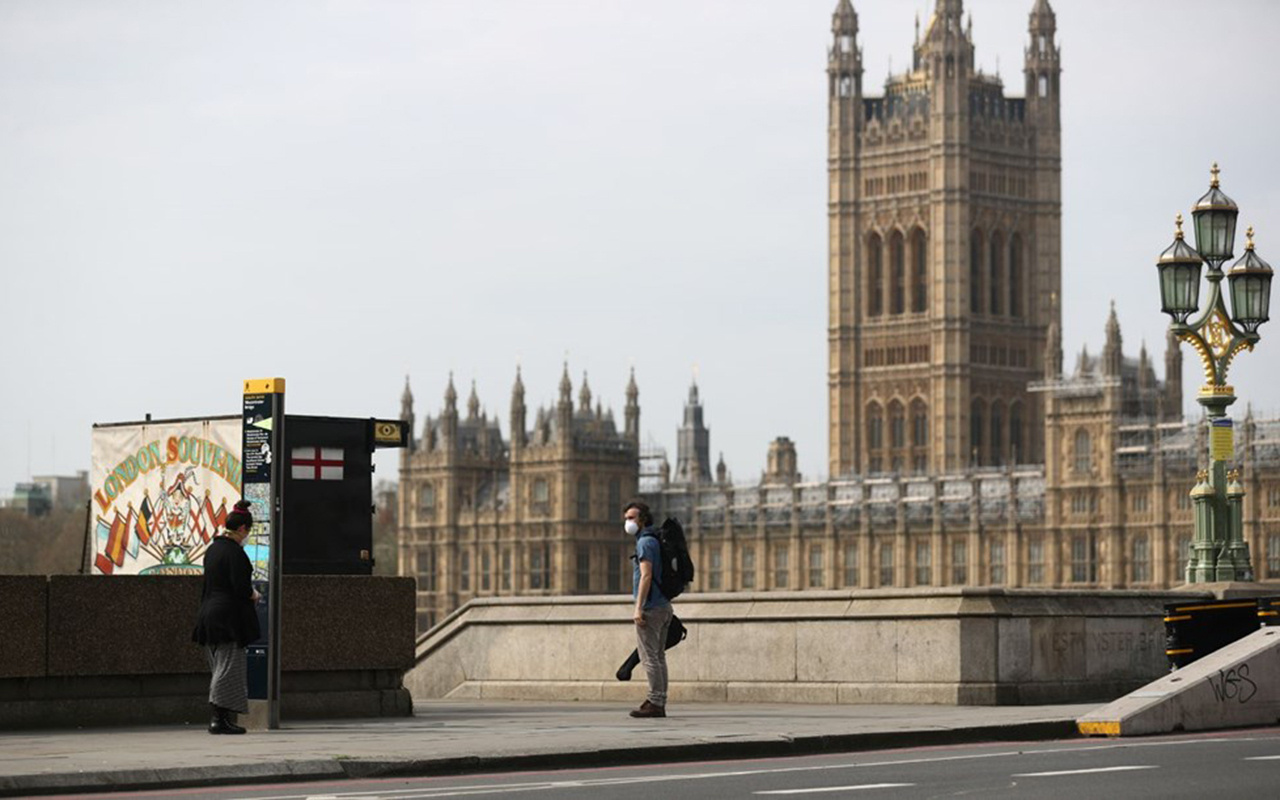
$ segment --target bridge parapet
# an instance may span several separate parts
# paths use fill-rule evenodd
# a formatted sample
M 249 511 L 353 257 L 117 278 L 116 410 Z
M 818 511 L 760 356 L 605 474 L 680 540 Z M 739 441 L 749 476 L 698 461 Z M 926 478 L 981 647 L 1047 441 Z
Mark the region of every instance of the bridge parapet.
M 1032 704 L 1109 700 L 1146 683 L 1167 670 L 1162 617 L 1165 603 L 1213 596 L 1202 592 L 1031 590 L 1014 589 L 926 588 L 914 590 L 815 591 L 684 595 L 676 604 L 676 613 L 689 629 L 688 640 L 669 652 L 672 702 L 919 703 L 975 705 Z M 642 670 L 629 684 L 616 681 L 613 673 L 635 645 L 628 598 L 603 597 L 485 598 L 468 603 L 418 639 L 416 665 L 404 681 L 415 698 L 465 698 L 634 701 L 645 693 Z

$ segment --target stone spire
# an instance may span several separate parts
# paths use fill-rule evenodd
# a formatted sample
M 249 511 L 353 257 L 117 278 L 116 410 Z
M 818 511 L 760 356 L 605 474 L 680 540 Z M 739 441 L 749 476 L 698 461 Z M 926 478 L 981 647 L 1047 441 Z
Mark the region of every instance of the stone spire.
M 586 414 L 591 412 L 592 393 L 588 384 L 588 378 L 585 370 L 583 380 L 579 393 L 579 412 Z
M 1114 301 L 1112 299 L 1108 320 L 1106 326 L 1106 340 L 1102 356 L 1101 370 L 1103 374 L 1116 377 L 1120 376 L 1123 355 L 1122 350 L 1122 338 Z
M 456 443 L 456 438 L 458 418 L 457 405 L 457 394 L 453 380 L 453 373 L 450 372 L 444 397 L 445 401 L 445 408 L 441 416 L 442 432 L 450 446 Z
M 526 443 L 526 409 L 524 400 L 525 390 L 522 380 L 520 367 L 518 366 L 512 389 L 510 413 L 510 425 L 511 431 L 510 436 L 512 452 L 516 452 L 524 447 Z
M 628 384 L 626 388 L 625 423 L 625 436 L 635 447 L 639 447 L 639 424 L 640 410 L 638 400 L 639 393 L 635 377 L 634 367 L 632 367 Z
M 684 409 L 684 422 L 678 432 L 677 461 L 674 479 L 675 483 L 691 483 L 710 482 L 711 476 L 709 454 L 709 431 L 703 423 L 703 411 L 699 398 L 698 388 L 695 380 L 690 387 L 687 402 Z
M 522 379 L 521 368 L 517 364 L 517 370 L 512 390 L 512 394 L 513 406 L 517 403 L 522 406 L 524 405 L 525 389 Z
M 572 386 L 568 370 L 568 364 L 566 360 L 559 386 L 559 399 L 556 409 L 556 433 L 559 441 L 566 444 L 572 441 L 573 413 Z
M 1056 33 L 1056 16 L 1048 0 L 1036 0 L 1029 17 L 1029 30 L 1034 33 L 1044 32 L 1051 34 Z
M 566 360 L 563 370 L 559 386 L 559 401 L 561 405 L 571 405 L 572 387 L 571 380 L 569 376 L 568 365 Z
M 1155 376 L 1144 339 L 1140 347 L 1139 360 L 1138 380 L 1141 400 L 1144 404 L 1143 412 L 1147 413 L 1151 410 L 1145 405 L 1150 397 L 1155 384 Z
M 406 373 L 404 387 L 401 397 L 401 419 L 411 419 L 413 414 L 413 395 L 410 386 L 410 379 Z
M 414 400 L 410 385 L 409 377 L 406 373 L 404 389 L 401 396 L 401 405 L 400 418 L 406 425 L 408 429 L 408 445 L 403 455 L 414 449 L 415 443 L 415 417 L 413 408 Z
M 935 7 L 928 24 L 923 42 L 935 51 L 944 50 L 952 52 L 972 52 L 963 24 L 964 13 L 962 0 L 937 0 Z
M 480 409 L 480 403 L 477 392 L 476 383 L 473 379 L 471 386 L 471 390 L 468 400 L 468 420 L 474 420 L 479 417 Z

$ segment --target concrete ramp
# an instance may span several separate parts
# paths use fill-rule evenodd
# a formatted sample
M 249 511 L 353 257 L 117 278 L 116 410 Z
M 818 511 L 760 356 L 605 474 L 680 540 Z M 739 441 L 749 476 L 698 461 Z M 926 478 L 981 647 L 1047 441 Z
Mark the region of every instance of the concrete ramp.
M 1280 724 L 1280 627 L 1263 628 L 1077 720 L 1079 731 L 1085 735 L 1130 736 Z

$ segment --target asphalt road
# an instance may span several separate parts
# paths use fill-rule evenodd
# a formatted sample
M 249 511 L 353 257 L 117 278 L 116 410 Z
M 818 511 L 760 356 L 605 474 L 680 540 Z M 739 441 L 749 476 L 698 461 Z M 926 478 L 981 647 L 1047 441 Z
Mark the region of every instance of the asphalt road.
M 90 796 L 96 797 L 255 798 L 259 800 L 405 800 L 416 798 L 491 797 L 522 795 L 550 800 L 602 797 L 621 800 L 692 798 L 884 797 L 889 798 L 992 797 L 1079 798 L 1262 798 L 1280 797 L 1280 730 L 1276 729 L 1120 740 L 1088 739 L 1028 744 L 967 745 L 794 758 L 464 776 L 225 787 Z

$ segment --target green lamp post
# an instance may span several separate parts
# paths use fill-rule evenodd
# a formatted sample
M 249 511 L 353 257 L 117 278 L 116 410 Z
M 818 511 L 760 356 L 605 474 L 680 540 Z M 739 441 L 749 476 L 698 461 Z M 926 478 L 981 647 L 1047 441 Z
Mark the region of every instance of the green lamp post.
M 1235 469 L 1228 476 L 1228 464 L 1234 457 L 1232 422 L 1226 410 L 1236 399 L 1233 388 L 1225 382 L 1232 359 L 1242 350 L 1252 350 L 1260 338 L 1258 327 L 1268 320 L 1272 269 L 1254 250 L 1253 229 L 1248 229 L 1245 254 L 1224 274 L 1222 267 L 1233 255 L 1238 206 L 1219 188 L 1219 168 L 1213 164 L 1210 190 L 1192 208 L 1197 248 L 1185 243 L 1180 213 L 1174 242 L 1157 259 L 1163 312 L 1171 316 L 1173 333 L 1194 348 L 1202 360 L 1206 381 L 1196 399 L 1206 410 L 1210 426 L 1209 468 L 1200 472 L 1191 494 L 1194 507 L 1195 533 L 1185 575 L 1188 583 L 1253 580 L 1248 544 L 1243 539 L 1242 506 L 1244 492 Z M 1202 312 L 1199 303 L 1201 269 L 1208 266 L 1209 298 Z M 1232 310 L 1229 314 L 1221 280 L 1227 278 Z

